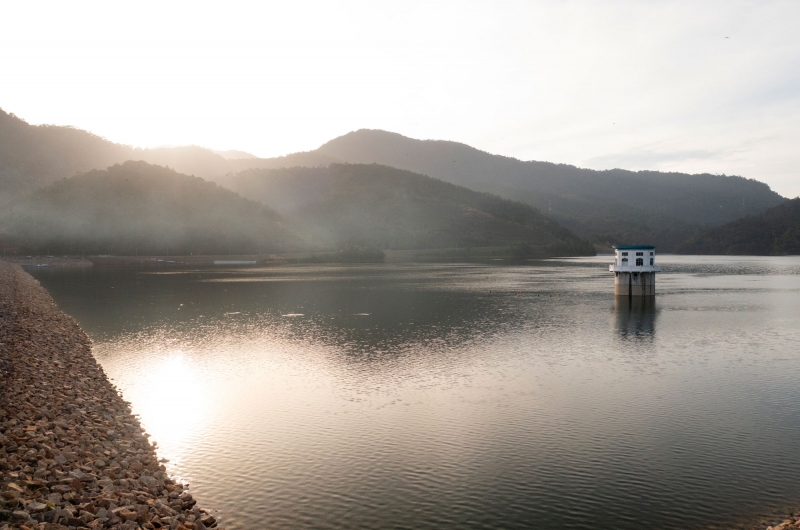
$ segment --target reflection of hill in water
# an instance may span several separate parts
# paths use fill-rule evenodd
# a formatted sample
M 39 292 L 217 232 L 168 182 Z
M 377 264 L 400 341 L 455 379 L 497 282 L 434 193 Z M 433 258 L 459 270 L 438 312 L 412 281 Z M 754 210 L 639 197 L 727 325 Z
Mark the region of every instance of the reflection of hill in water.
M 283 344 L 289 349 L 322 354 L 335 364 L 385 370 L 401 364 L 446 364 L 466 361 L 456 358 L 476 345 L 520 324 L 526 315 L 515 309 L 520 299 L 487 292 L 463 290 L 440 290 L 437 279 L 376 270 L 374 275 L 363 267 L 356 272 L 345 267 L 322 271 L 295 269 L 271 272 L 272 276 L 204 271 L 158 274 L 131 271 L 47 272 L 46 283 L 65 309 L 77 318 L 96 342 L 129 343 L 124 349 L 160 348 L 169 343 L 204 354 L 231 348 L 262 348 L 268 344 Z M 430 289 L 418 288 L 428 282 Z
M 351 289 L 341 285 L 323 285 L 311 289 L 306 304 L 311 306 L 302 317 L 284 318 L 273 326 L 280 331 L 287 340 L 333 347 L 340 362 L 384 370 L 394 363 L 411 362 L 416 363 L 443 362 L 443 355 L 452 355 L 452 351 L 465 351 L 474 344 L 486 341 L 514 325 L 514 313 L 505 312 L 506 301 L 499 297 L 466 292 L 451 292 L 398 289 L 396 285 L 390 288 L 366 287 Z M 306 290 L 308 286 L 295 285 L 293 290 Z
M 637 297 L 615 296 L 615 325 L 618 336 L 624 340 L 648 341 L 653 340 L 655 334 L 656 316 L 656 297 L 652 296 L 644 297 Z

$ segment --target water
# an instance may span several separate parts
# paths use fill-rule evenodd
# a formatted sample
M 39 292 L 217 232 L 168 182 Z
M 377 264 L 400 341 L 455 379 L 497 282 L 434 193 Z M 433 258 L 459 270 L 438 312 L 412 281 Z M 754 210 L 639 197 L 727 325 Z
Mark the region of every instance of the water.
M 142 271 L 42 270 L 34 272 L 64 310 L 75 317 L 95 342 L 94 354 L 133 406 L 173 474 L 188 481 L 201 505 L 219 510 L 226 528 L 324 529 L 353 528 L 500 528 L 683 529 L 752 522 L 764 514 L 783 514 L 800 500 L 800 258 L 662 257 L 655 304 L 614 303 L 612 277 L 601 258 L 543 262 L 530 266 L 426 265 L 313 266 L 171 272 Z

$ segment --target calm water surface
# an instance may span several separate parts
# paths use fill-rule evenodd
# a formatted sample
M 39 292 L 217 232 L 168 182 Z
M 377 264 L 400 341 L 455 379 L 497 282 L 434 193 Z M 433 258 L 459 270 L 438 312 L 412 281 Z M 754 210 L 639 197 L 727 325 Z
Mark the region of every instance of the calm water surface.
M 218 509 L 228 529 L 493 528 L 681 529 L 730 524 L 785 510 L 800 501 L 800 258 L 740 258 L 663 256 L 655 304 L 616 303 L 606 258 L 543 262 L 527 266 L 439 265 L 320 266 L 171 272 L 86 270 L 34 272 L 64 310 L 75 317 L 95 342 L 95 355 L 139 415 L 174 474 L 190 483 L 196 498 L 206 507 Z

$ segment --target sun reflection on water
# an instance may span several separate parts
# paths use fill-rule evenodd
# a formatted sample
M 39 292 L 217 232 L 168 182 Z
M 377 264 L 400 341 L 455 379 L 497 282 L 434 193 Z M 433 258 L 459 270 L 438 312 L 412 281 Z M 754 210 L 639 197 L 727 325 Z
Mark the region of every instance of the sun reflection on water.
M 137 382 L 126 386 L 124 394 L 132 403 L 134 413 L 139 414 L 144 428 L 151 436 L 150 440 L 156 444 L 159 458 L 169 459 L 168 467 L 173 469 L 180 464 L 181 456 L 192 437 L 208 413 L 210 402 L 197 366 L 193 366 L 189 355 L 182 350 L 178 349 L 158 355 L 149 355 L 144 357 L 135 374 L 126 372 L 125 379 Z

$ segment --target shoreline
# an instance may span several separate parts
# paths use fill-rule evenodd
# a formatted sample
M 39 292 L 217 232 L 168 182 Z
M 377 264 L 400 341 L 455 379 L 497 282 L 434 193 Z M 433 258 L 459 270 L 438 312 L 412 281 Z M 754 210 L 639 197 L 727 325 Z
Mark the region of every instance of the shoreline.
M 24 257 L 6 257 L 2 260 L 10 264 L 15 264 L 24 267 L 47 267 L 70 268 L 80 268 L 91 267 L 92 263 L 87 259 L 79 257 L 38 256 L 28 256 Z
M 364 256 L 360 259 L 351 259 L 341 256 L 341 252 L 333 249 L 301 252 L 262 254 L 172 255 L 91 255 L 83 257 L 77 256 L 10 256 L 1 259 L 26 268 L 82 268 L 86 267 L 107 268 L 152 268 L 159 269 L 218 268 L 222 266 L 253 267 L 319 264 L 339 264 L 344 265 L 382 263 L 392 264 L 409 263 L 495 263 L 499 261 L 513 264 L 563 257 L 585 257 L 581 256 L 562 256 L 547 252 L 540 248 L 530 248 L 530 254 L 523 257 L 514 255 L 514 248 L 509 246 L 490 247 L 462 247 L 426 249 L 382 250 L 383 258 L 374 260 L 374 256 Z
M 185 485 L 172 480 L 158 460 L 155 449 L 130 409 L 92 355 L 90 340 L 74 320 L 59 309 L 45 289 L 19 266 L 0 261 L 0 529 L 61 530 L 84 528 L 199 530 L 218 527 L 215 517 L 198 506 Z

